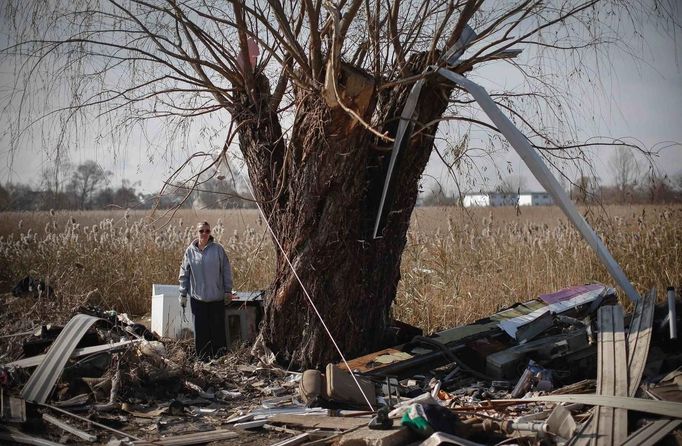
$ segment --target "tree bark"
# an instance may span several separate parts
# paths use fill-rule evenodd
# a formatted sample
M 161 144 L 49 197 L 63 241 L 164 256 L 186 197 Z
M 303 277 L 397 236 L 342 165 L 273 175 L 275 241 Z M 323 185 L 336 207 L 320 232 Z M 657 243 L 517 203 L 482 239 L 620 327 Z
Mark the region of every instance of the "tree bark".
M 381 142 L 340 107 L 329 108 L 319 95 L 297 90 L 297 111 L 290 139 L 285 145 L 275 113 L 264 109 L 268 96 L 261 90 L 262 106 L 243 107 L 235 116 L 240 126 L 240 143 L 247 162 L 252 183 L 275 234 L 294 267 L 303 285 L 344 355 L 351 358 L 381 347 L 400 276 L 400 263 L 412 211 L 417 200 L 419 180 L 431 153 L 437 124 L 422 129 L 416 124 L 415 135 L 401 151 L 392 176 L 394 193 L 386 203 L 389 211 L 381 238 L 372 239 L 372 232 L 391 151 L 380 148 Z M 283 255 L 278 251 L 275 280 L 266 296 L 265 315 L 261 332 L 263 341 L 282 361 L 301 368 L 318 368 L 340 358 Z M 382 130 L 394 136 L 400 113 L 412 85 L 402 85 L 378 94 L 371 92 L 371 100 L 363 105 L 365 121 L 383 123 Z M 428 123 L 440 117 L 446 109 L 450 87 L 430 82 L 423 90 L 415 116 L 417 123 Z M 415 57 L 411 65 L 415 73 L 421 72 L 424 58 Z

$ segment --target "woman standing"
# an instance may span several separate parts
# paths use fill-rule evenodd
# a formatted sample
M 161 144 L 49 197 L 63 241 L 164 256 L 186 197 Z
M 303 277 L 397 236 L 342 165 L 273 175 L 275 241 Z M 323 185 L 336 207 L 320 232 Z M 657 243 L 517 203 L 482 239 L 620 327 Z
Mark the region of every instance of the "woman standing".
M 184 311 L 189 294 L 193 320 L 196 354 L 200 359 L 205 361 L 223 354 L 226 347 L 225 312 L 225 301 L 232 298 L 232 273 L 229 260 L 223 247 L 214 241 L 209 223 L 204 221 L 197 224 L 197 238 L 189 245 L 184 254 L 179 275 L 179 282 L 180 302 Z

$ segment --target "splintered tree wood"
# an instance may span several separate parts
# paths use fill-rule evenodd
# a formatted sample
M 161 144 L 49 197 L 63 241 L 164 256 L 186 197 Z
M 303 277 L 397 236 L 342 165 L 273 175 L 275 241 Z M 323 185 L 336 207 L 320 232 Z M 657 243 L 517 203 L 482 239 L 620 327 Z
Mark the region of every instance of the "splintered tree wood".
M 350 368 L 350 371 L 358 371 L 362 373 L 372 370 L 376 368 L 391 364 L 412 358 L 411 354 L 392 348 L 386 348 L 348 361 L 347 363 Z M 340 363 L 336 365 L 341 368 L 347 369 L 346 364 Z
M 312 429 L 316 428 L 323 429 L 347 430 L 367 425 L 370 421 L 370 417 L 334 417 L 310 415 L 278 414 L 269 418 L 268 423 L 283 425 L 300 427 L 308 429 Z

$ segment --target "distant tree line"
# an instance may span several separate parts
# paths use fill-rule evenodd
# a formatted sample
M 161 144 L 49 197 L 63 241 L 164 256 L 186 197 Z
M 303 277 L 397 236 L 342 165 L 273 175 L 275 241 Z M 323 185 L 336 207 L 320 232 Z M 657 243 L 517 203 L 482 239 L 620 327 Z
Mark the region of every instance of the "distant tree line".
M 648 163 L 648 168 L 643 168 L 632 149 L 627 147 L 618 147 L 612 154 L 608 161 L 607 169 L 612 179 L 610 184 L 604 184 L 597 175 L 582 175 L 570 182 L 566 190 L 573 201 L 582 204 L 661 204 L 682 203 L 682 170 L 671 177 L 657 172 L 653 165 Z M 448 194 L 443 188 L 439 186 L 422 195 L 420 203 L 423 206 L 453 206 L 460 205 L 463 198 L 454 193 Z M 498 192 L 507 193 L 528 192 L 526 178 L 521 175 L 511 173 L 504 177 L 500 177 L 498 185 L 490 190 L 482 190 L 479 192 Z
M 613 179 L 611 184 L 603 184 L 598 177 L 585 175 L 581 176 L 574 182 L 570 191 L 572 200 L 582 203 L 588 203 L 597 202 L 605 204 L 655 204 L 678 203 L 682 202 L 682 170 L 671 177 L 667 175 L 658 173 L 652 166 L 644 170 L 631 150 L 621 147 L 614 152 L 609 161 L 608 168 Z
M 572 199 L 579 203 L 587 204 L 591 203 L 612 204 L 661 204 L 682 203 L 682 174 L 678 174 L 673 179 L 666 175 L 649 174 L 631 182 L 607 185 L 602 185 L 598 177 L 592 176 L 582 176 L 578 178 L 570 190 Z
M 567 190 L 572 200 L 581 204 L 663 204 L 682 203 L 682 172 L 672 177 L 649 172 L 641 176 L 633 175 L 616 177 L 613 184 L 602 184 L 598 177 L 585 175 L 578 177 Z M 420 206 L 455 206 L 460 205 L 460 197 L 456 194 L 446 192 L 443 188 L 437 187 L 424 194 L 420 202 Z M 483 192 L 499 192 L 512 193 L 527 191 L 522 187 L 509 189 L 504 182 L 499 186 Z M 627 181 L 618 181 L 625 178 Z
M 111 185 L 110 179 L 112 172 L 105 170 L 95 161 L 87 161 L 74 168 L 65 167 L 48 169 L 42 172 L 40 184 L 36 187 L 26 184 L 9 182 L 0 186 L 0 211 L 30 211 L 75 209 L 86 210 L 128 208 L 133 209 L 170 208 L 174 207 L 208 209 L 250 208 L 255 206 L 252 201 L 242 198 L 244 185 L 228 180 L 219 180 L 213 177 L 195 185 L 194 190 L 179 186 L 165 187 L 162 193 L 143 193 L 137 190 L 138 184 L 123 179 L 119 187 Z

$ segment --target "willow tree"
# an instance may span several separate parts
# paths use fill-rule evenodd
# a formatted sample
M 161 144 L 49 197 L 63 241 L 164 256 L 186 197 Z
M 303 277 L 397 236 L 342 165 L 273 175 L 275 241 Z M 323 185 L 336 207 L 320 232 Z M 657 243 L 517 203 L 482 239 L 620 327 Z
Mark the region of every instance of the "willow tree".
M 339 358 L 303 291 L 302 283 L 343 352 L 351 357 L 376 348 L 382 340 L 400 277 L 400 262 L 423 171 L 434 149 L 453 166 L 467 155 L 466 137 L 443 145 L 435 144 L 444 122 L 496 131 L 492 125 L 476 116 L 468 96 L 432 72 L 448 63 L 444 54 L 458 42 L 469 25 L 477 34 L 451 69 L 467 76 L 485 63 L 508 64 L 525 80 L 519 90 L 494 92 L 497 100 L 518 122 L 551 163 L 553 154 L 579 156 L 580 144 L 569 130 L 573 110 L 564 102 L 580 78 L 578 70 L 584 53 L 614 42 L 616 21 L 631 16 L 634 6 L 617 0 L 501 0 L 340 0 L 338 4 L 317 0 L 74 0 L 42 2 L 6 2 L 4 26 L 11 38 L 3 57 L 23 61 L 17 69 L 24 86 L 13 91 L 24 109 L 12 128 L 19 134 L 28 109 L 40 104 L 31 85 L 51 85 L 59 78 L 67 79 L 64 108 L 48 113 L 76 126 L 87 124 L 90 108 L 113 125 L 163 117 L 176 124 L 209 114 L 228 114 L 230 124 L 223 129 L 224 151 L 238 149 L 245 160 L 254 194 L 281 248 L 276 257 L 276 275 L 267 293 L 262 341 L 281 358 L 302 366 L 317 366 Z M 412 86 L 420 79 L 426 80 L 409 120 L 409 134 L 392 169 L 392 181 L 376 238 L 374 229 L 396 131 Z M 531 55 L 523 61 L 506 59 L 512 47 Z M 651 4 L 663 20 L 674 21 L 660 5 Z M 563 59 L 562 69 L 553 63 Z

